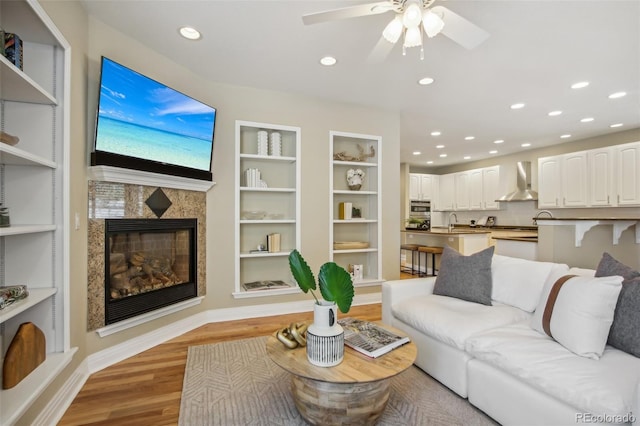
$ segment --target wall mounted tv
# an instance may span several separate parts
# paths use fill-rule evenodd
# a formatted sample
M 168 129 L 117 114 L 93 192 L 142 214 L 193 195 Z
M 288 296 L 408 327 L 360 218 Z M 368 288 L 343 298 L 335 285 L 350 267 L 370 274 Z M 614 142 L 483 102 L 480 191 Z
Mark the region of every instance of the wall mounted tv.
M 216 115 L 216 109 L 111 60 L 102 56 L 101 67 L 100 90 L 97 115 L 94 150 L 91 155 L 91 165 L 104 165 L 212 181 L 211 166 Z

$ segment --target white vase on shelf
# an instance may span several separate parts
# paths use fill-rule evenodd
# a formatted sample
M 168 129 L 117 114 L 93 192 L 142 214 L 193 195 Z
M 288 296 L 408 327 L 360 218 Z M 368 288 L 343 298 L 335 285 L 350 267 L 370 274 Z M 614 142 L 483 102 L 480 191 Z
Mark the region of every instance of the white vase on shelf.
M 281 148 L 281 136 L 280 132 L 272 132 L 270 135 L 270 155 L 273 156 L 280 156 L 282 155 Z
M 267 156 L 268 154 L 268 132 L 265 130 L 259 130 L 257 133 L 257 154 L 263 156 Z

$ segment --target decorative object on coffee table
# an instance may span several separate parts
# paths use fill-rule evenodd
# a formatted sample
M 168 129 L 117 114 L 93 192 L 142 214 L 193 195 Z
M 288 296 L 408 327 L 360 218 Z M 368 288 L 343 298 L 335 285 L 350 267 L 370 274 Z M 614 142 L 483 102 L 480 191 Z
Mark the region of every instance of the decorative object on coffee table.
M 361 169 L 349 169 L 346 176 L 349 189 L 352 190 L 359 190 L 362 185 L 362 180 L 365 176 L 365 172 Z
M 344 358 L 344 333 L 341 326 L 337 322 L 337 313 L 336 306 L 344 313 L 348 312 L 353 301 L 354 289 L 351 277 L 346 270 L 333 262 L 328 262 L 321 266 L 318 276 L 318 286 L 324 300 L 319 300 L 313 290 L 311 293 L 315 300 L 314 309 L 314 322 L 308 327 L 306 336 L 307 344 L 307 357 L 310 363 L 317 366 L 328 367 L 338 365 Z M 308 264 L 297 250 L 293 250 L 289 256 L 289 263 L 291 271 L 300 288 L 306 293 L 317 288 L 315 278 Z
M 303 322 L 297 323 L 294 322 L 289 325 L 289 327 L 285 327 L 281 329 L 276 332 L 276 337 L 286 348 L 290 349 L 294 349 L 298 347 L 306 347 L 306 339 L 305 334 L 309 324 Z

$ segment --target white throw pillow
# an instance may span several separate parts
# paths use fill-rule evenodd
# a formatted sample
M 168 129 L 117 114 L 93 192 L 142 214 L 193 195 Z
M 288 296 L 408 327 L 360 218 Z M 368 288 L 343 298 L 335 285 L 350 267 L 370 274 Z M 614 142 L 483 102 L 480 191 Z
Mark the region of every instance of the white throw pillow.
M 598 360 L 603 353 L 611 326 L 618 297 L 622 287 L 622 277 L 618 276 L 603 277 L 599 278 L 584 276 L 571 276 L 559 289 L 555 303 L 551 302 L 547 307 L 555 282 L 548 282 L 543 290 L 540 302 L 531 320 L 531 327 L 546 335 L 543 317 L 546 309 L 551 311 L 549 326 L 550 336 L 563 346 L 578 355 Z
M 492 283 L 492 300 L 519 308 L 528 312 L 533 312 L 538 304 L 542 290 L 551 272 L 558 270 L 558 277 L 566 274 L 569 269 L 568 265 L 535 261 L 494 254 L 491 267 Z

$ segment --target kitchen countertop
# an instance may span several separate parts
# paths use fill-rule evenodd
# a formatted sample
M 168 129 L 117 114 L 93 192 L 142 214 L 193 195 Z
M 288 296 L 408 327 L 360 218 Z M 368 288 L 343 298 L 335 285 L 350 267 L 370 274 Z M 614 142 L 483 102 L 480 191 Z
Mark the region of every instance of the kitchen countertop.
M 448 228 L 441 228 L 433 227 L 429 230 L 417 229 L 409 229 L 401 230 L 401 232 L 410 233 L 415 233 L 427 235 L 439 235 L 458 236 L 463 235 L 484 234 L 488 234 L 492 231 L 486 230 L 476 230 L 460 228 L 455 229 L 449 233 Z
M 492 237 L 492 239 L 497 240 L 506 240 L 515 241 L 532 242 L 537 243 L 538 241 L 538 237 L 536 236 L 525 237 L 525 236 L 520 237 L 514 236 L 506 236 L 504 237 Z

